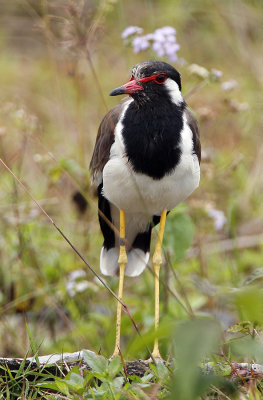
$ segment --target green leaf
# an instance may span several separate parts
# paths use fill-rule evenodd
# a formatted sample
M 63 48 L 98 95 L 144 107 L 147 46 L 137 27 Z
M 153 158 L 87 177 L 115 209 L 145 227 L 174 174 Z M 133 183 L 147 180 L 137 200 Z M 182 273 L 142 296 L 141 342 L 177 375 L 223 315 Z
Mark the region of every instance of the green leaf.
M 261 363 L 263 362 L 263 344 L 258 341 L 257 339 L 253 338 L 250 336 L 244 338 L 233 341 L 230 344 L 232 352 L 237 355 L 243 360 L 244 358 L 248 360 L 249 361 L 254 360 L 252 361 L 257 361 Z
M 167 367 L 162 363 L 164 362 L 157 362 L 157 365 L 156 365 L 158 377 L 161 379 L 163 379 L 167 377 L 168 377 L 169 373 L 169 371 Z
M 110 361 L 109 368 L 109 373 L 111 377 L 115 377 L 122 368 L 121 359 L 118 355 L 117 357 Z
M 62 393 L 68 396 L 69 396 L 69 389 L 66 383 L 61 380 L 57 380 L 56 378 L 56 381 L 57 389 Z
M 175 255 L 176 260 L 182 259 L 186 251 L 191 245 L 193 241 L 194 235 L 194 226 L 190 217 L 186 214 L 174 214 L 168 216 L 167 220 L 167 224 L 165 229 L 164 242 L 165 247 L 168 248 L 172 255 Z
M 196 319 L 185 322 L 177 326 L 175 333 L 175 355 L 180 366 L 184 366 L 189 369 L 189 365 L 192 365 L 193 367 L 198 366 L 200 361 L 210 353 L 218 350 L 218 346 L 220 342 L 220 326 L 215 320 L 209 319 L 197 319 Z M 198 345 L 196 344 L 198 338 Z
M 141 378 L 141 382 L 145 383 L 150 381 L 153 377 L 153 375 L 154 374 L 150 373 L 145 375 Z M 148 365 L 150 366 L 151 369 L 153 365 L 154 367 L 155 365 L 153 364 Z
M 119 389 L 121 389 L 123 385 L 124 379 L 123 377 L 118 377 L 114 379 L 112 383 L 113 383 L 114 388 Z
M 237 291 L 234 295 L 236 304 L 240 312 L 241 317 L 243 321 L 250 321 L 254 324 L 263 324 L 263 315 L 262 311 L 263 297 L 263 291 L 261 287 L 255 286 L 250 286 L 243 289 Z
M 84 378 L 80 375 L 74 372 L 71 372 L 69 377 L 67 376 L 65 380 L 66 384 L 72 387 L 74 390 L 79 391 L 79 390 L 84 388 L 85 382 Z
M 51 382 L 51 381 L 36 383 L 33 385 L 36 387 L 44 389 L 44 390 L 49 389 L 56 391 L 58 391 L 57 379 L 56 382 Z
M 105 373 L 108 367 L 108 360 L 106 359 L 102 356 L 96 355 L 95 353 L 85 350 L 84 349 L 83 354 L 84 360 L 94 372 L 101 373 Z
M 199 398 L 207 389 L 211 383 L 208 376 L 202 376 L 200 369 L 200 363 L 212 354 L 218 352 L 218 348 L 220 344 L 220 338 L 221 332 L 219 324 L 215 321 L 210 319 L 196 319 L 179 324 L 176 328 L 174 337 L 175 343 L 175 355 L 178 368 L 175 373 L 173 381 L 173 396 L 178 400 L 182 400 L 189 399 L 194 400 Z

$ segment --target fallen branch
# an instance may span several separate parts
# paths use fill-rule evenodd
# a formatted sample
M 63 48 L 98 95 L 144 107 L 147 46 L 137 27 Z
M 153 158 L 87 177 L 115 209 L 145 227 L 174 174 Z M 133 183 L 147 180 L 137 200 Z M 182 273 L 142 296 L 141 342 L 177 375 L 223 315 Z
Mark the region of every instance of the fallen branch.
M 208 254 L 213 254 L 225 252 L 230 252 L 236 249 L 242 249 L 253 248 L 258 246 L 263 243 L 263 234 L 258 234 L 256 235 L 251 235 L 241 236 L 234 239 L 228 239 L 215 241 L 206 243 L 202 245 L 202 251 Z M 197 247 L 191 247 L 187 252 L 187 257 L 189 258 L 196 257 L 200 255 L 200 249 Z
M 39 356 L 36 361 L 36 357 L 30 357 L 25 359 L 19 358 L 0 358 L 0 375 L 4 374 L 7 367 L 11 371 L 18 371 L 24 361 L 24 369 L 29 369 L 34 372 L 40 370 L 51 373 L 55 376 L 62 376 L 68 373 L 73 366 L 77 365 L 82 369 L 86 369 L 91 370 L 88 364 L 84 361 L 83 350 L 73 353 L 55 354 L 44 356 Z M 232 363 L 232 365 L 238 373 L 236 377 L 233 371 L 229 370 L 229 376 L 238 378 L 239 375 L 246 379 L 254 375 L 259 375 L 263 374 L 263 365 L 252 363 Z M 129 376 L 135 375 L 141 377 L 150 372 L 149 365 L 149 361 L 141 360 L 136 360 L 134 361 L 128 361 L 125 365 L 127 372 Z M 206 363 L 201 369 L 204 374 L 220 374 L 220 370 L 225 370 L 226 364 L 220 363 L 215 364 L 213 363 Z M 96 354 L 88 349 L 84 351 Z
M 54 354 L 45 356 L 31 357 L 25 359 L 19 358 L 0 358 L 0 375 L 3 375 L 7 366 L 10 371 L 15 371 L 19 370 L 20 366 L 24 361 L 24 369 L 29 369 L 32 371 L 43 370 L 52 374 L 55 376 L 62 376 L 70 371 L 73 366 L 77 365 L 83 369 L 91 370 L 88 364 L 84 361 L 83 350 L 72 353 Z M 142 360 L 138 360 L 134 361 L 130 361 L 125 364 L 126 369 L 128 375 L 135 375 L 141 377 L 145 375 L 148 370 L 149 373 L 149 362 Z M 87 352 L 94 353 L 89 350 L 84 350 Z

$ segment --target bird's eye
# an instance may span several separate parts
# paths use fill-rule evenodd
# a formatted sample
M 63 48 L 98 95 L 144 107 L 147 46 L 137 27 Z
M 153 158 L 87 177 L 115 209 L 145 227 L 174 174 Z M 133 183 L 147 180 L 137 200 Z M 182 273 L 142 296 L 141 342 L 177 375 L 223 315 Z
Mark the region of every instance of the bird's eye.
M 165 82 L 167 78 L 168 77 L 164 74 L 159 74 L 161 75 L 156 76 L 155 81 L 156 83 L 161 84 Z

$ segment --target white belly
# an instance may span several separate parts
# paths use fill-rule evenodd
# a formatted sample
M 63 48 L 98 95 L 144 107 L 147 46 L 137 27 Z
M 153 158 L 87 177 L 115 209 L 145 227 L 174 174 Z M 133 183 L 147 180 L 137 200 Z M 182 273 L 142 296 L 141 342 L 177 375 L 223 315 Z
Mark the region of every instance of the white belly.
M 198 187 L 200 178 L 200 170 L 197 155 L 182 155 L 180 162 L 172 173 L 164 177 L 160 180 L 154 180 L 146 175 L 139 173 L 134 173 L 128 163 L 126 158 L 119 157 L 115 157 L 108 161 L 103 170 L 103 187 L 105 197 L 118 208 L 130 213 L 146 213 L 150 216 L 155 215 L 160 215 L 163 209 L 171 210 L 184 200 Z

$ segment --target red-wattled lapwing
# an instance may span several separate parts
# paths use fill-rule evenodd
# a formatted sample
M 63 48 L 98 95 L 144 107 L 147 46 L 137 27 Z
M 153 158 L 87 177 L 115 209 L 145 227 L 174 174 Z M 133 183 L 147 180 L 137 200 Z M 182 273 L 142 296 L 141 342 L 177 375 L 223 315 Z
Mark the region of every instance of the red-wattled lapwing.
M 122 300 L 124 275 L 132 277 L 137 276 L 145 269 L 149 259 L 151 232 L 153 226 L 160 223 L 158 237 L 153 257 L 155 280 L 155 330 L 159 323 L 159 273 L 162 260 L 162 243 L 167 212 L 183 201 L 198 187 L 200 178 L 200 162 L 201 150 L 197 122 L 187 107 L 181 93 L 181 84 L 180 75 L 177 70 L 167 63 L 158 61 L 145 61 L 133 67 L 131 77 L 129 82 L 113 90 L 109 95 L 113 96 L 125 94 L 129 95 L 107 113 L 100 125 L 90 167 L 92 175 L 98 186 L 98 194 L 99 220 L 104 239 L 100 257 L 100 269 L 104 275 L 115 275 L 119 273 L 119 298 Z M 118 303 L 117 311 L 116 342 L 113 356 L 119 354 L 120 344 L 121 304 Z M 158 346 L 158 340 L 156 338 L 152 355 L 156 358 L 161 358 Z M 119 237 L 112 228 L 113 224 L 119 230 Z

